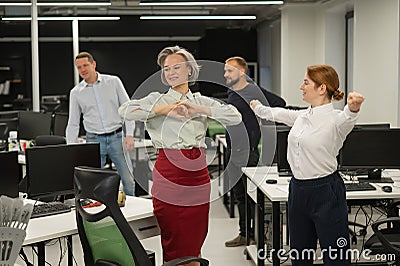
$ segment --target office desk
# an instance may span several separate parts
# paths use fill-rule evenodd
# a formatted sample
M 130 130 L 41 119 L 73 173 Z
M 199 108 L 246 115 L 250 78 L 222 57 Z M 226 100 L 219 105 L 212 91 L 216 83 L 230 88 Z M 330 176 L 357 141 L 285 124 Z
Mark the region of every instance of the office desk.
M 227 148 L 227 142 L 224 134 L 216 134 L 215 138 L 217 146 L 218 164 L 218 187 L 219 195 L 223 197 L 223 202 L 231 218 L 235 217 L 234 205 L 234 201 L 235 201 L 233 192 L 228 189 L 233 187 L 229 183 L 229 179 L 227 176 L 221 175 L 226 167 L 226 161 L 225 157 Z M 227 192 L 230 191 L 230 194 L 228 198 Z
M 68 249 L 68 265 L 72 265 L 72 235 L 77 234 L 78 231 L 76 223 L 75 210 L 70 211 L 72 212 L 31 219 L 29 222 L 27 229 L 27 234 L 23 245 L 38 245 L 38 265 L 45 265 L 45 242 L 49 240 L 64 237 L 68 237 L 68 240 L 71 245 Z M 139 239 L 150 237 L 159 234 L 159 228 L 153 213 L 152 200 L 127 196 L 125 207 L 121 208 L 121 210 L 127 220 L 130 224 L 133 230 Z
M 247 195 L 256 203 L 257 209 L 257 221 L 255 221 L 255 225 L 257 234 L 257 246 L 247 246 L 249 256 L 256 262 L 258 266 L 264 266 L 265 251 L 261 251 L 264 249 L 264 222 L 265 217 L 264 208 L 264 202 L 265 198 L 272 202 L 272 247 L 274 251 L 278 251 L 281 247 L 281 239 L 280 235 L 281 231 L 280 208 L 280 204 L 288 202 L 288 189 L 290 177 L 279 177 L 276 167 L 245 167 L 241 170 L 248 176 Z M 393 199 L 400 198 L 400 187 L 393 187 L 392 193 L 387 193 L 382 191 L 380 186 L 376 184 L 371 184 L 378 188 L 377 190 L 371 191 L 355 191 L 346 193 L 346 197 L 348 201 L 354 200 L 373 199 Z M 280 265 L 276 252 L 272 252 L 272 265 Z M 268 184 L 264 181 L 268 178 L 279 180 L 277 184 Z

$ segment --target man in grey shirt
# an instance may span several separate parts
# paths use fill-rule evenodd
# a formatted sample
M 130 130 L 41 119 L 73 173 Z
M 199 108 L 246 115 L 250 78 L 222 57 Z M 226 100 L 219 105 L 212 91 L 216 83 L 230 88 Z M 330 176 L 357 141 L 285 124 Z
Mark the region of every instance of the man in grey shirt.
M 91 54 L 86 52 L 80 52 L 75 59 L 75 64 L 83 80 L 70 91 L 70 103 L 69 118 L 66 133 L 67 143 L 77 143 L 80 125 L 80 118 L 83 113 L 83 123 L 86 133 L 86 142 L 100 142 L 101 164 L 104 167 L 107 154 L 115 165 L 122 181 L 124 193 L 134 196 L 135 186 L 132 170 L 132 165 L 126 162 L 124 152 L 134 149 L 133 129 L 134 131 L 134 121 L 126 122 L 126 137 L 122 142 L 122 131 L 123 121 L 118 113 L 118 108 L 130 99 L 120 79 L 116 76 L 100 74 L 96 70 L 96 62 Z

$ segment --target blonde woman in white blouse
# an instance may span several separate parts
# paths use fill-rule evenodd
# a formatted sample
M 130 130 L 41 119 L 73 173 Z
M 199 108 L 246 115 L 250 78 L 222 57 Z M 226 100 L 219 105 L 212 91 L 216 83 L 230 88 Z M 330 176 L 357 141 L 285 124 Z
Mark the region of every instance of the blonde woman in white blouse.
M 154 212 L 161 230 L 161 242 L 163 250 L 164 261 L 186 256 L 200 256 L 202 246 L 208 231 L 208 221 L 210 194 L 210 179 L 205 158 L 205 138 L 209 117 L 227 125 L 233 125 L 241 123 L 241 115 L 234 106 L 221 103 L 213 99 L 203 96 L 199 93 L 192 93 L 189 88 L 197 79 L 199 74 L 199 67 L 191 53 L 180 47 L 174 46 L 163 49 L 158 56 L 158 63 L 162 70 L 161 80 L 171 88 L 164 94 L 154 92 L 139 100 L 133 100 L 120 107 L 120 115 L 129 120 L 137 120 L 144 121 L 154 147 L 158 149 L 158 155 L 152 175 L 153 182 L 152 191 Z M 198 265 L 193 263 L 185 265 Z
M 287 156 L 293 175 L 290 183 L 288 205 L 290 244 L 291 249 L 298 251 L 299 256 L 292 257 L 292 265 L 313 265 L 313 257 L 307 258 L 305 250 L 316 249 L 318 239 L 323 255 L 324 265 L 350 265 L 349 244 L 348 218 L 345 187 L 342 179 L 337 171 L 337 162 L 336 157 L 347 135 L 352 129 L 358 117 L 360 108 L 364 98 L 361 94 L 353 92 L 348 94 L 347 103 L 343 111 L 334 109 L 331 100 L 342 100 L 344 93 L 338 90 L 339 86 L 339 79 L 336 71 L 329 65 L 314 65 L 308 67 L 302 84 L 300 88 L 304 101 L 310 104 L 309 109 L 297 111 L 263 106 L 258 100 L 251 101 L 251 107 L 258 117 L 284 123 L 292 127 L 288 136 L 288 152 Z

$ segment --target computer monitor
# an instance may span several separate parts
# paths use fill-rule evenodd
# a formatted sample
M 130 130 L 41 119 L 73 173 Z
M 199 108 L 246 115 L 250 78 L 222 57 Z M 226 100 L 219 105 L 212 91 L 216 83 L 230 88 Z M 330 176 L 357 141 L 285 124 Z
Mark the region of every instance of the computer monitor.
M 371 124 L 357 124 L 354 126 L 354 130 L 372 130 L 377 129 L 375 130 L 384 129 L 389 129 L 390 127 L 390 123 L 373 123 Z
M 35 139 L 38 135 L 50 135 L 52 117 L 51 113 L 45 113 L 25 111 L 19 111 L 18 134 L 18 139 L 31 140 Z
M 287 160 L 287 151 L 289 130 L 281 130 L 277 131 L 277 166 L 278 172 L 280 175 L 284 175 L 291 176 L 292 174 L 290 166 Z
M 267 120 L 267 124 L 260 125 L 261 137 L 261 165 L 268 166 L 278 163 L 278 148 L 277 133 L 281 131 L 289 131 L 291 127 L 281 124 L 270 123 Z
M 13 198 L 18 197 L 18 191 L 19 173 L 18 154 L 17 150 L 12 152 L 0 152 L 0 167 L 1 171 L 0 178 L 0 195 L 5 195 Z
M 380 173 L 382 169 L 400 169 L 400 154 L 399 150 L 400 144 L 400 128 L 393 128 L 391 129 L 356 130 L 352 131 L 347 137 L 339 154 L 339 170 L 346 171 L 352 171 L 356 172 L 361 170 L 361 174 L 367 170 L 369 179 L 377 179 L 372 182 L 378 181 L 381 177 Z
M 65 133 L 68 122 L 68 113 L 54 113 L 53 116 L 53 125 L 52 134 L 55 135 L 61 136 L 65 136 Z
M 74 189 L 73 182 L 74 166 L 81 166 L 100 167 L 100 147 L 98 143 L 85 143 L 83 144 L 59 145 L 44 146 L 31 148 L 26 149 L 27 188 L 27 192 L 30 198 L 37 199 L 43 197 L 65 195 L 73 194 Z
M 276 144 L 276 129 L 275 125 L 262 125 L 260 126 L 261 136 L 261 165 L 266 166 L 270 166 L 275 163 L 276 163 L 276 149 L 277 145 Z

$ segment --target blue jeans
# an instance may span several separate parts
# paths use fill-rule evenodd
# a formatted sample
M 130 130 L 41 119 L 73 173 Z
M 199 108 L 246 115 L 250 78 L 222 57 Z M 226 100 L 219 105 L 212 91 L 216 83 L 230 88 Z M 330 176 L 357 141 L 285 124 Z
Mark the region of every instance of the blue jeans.
M 129 156 L 123 149 L 123 143 L 122 132 L 107 136 L 100 136 L 96 134 L 90 133 L 86 133 L 86 142 L 95 142 L 100 143 L 101 166 L 105 166 L 106 158 L 107 154 L 115 165 L 118 172 L 121 178 L 122 183 L 124 192 L 128 195 L 133 196 L 135 195 L 135 184 L 133 176 L 132 164 L 128 164 L 125 158 L 129 158 Z

